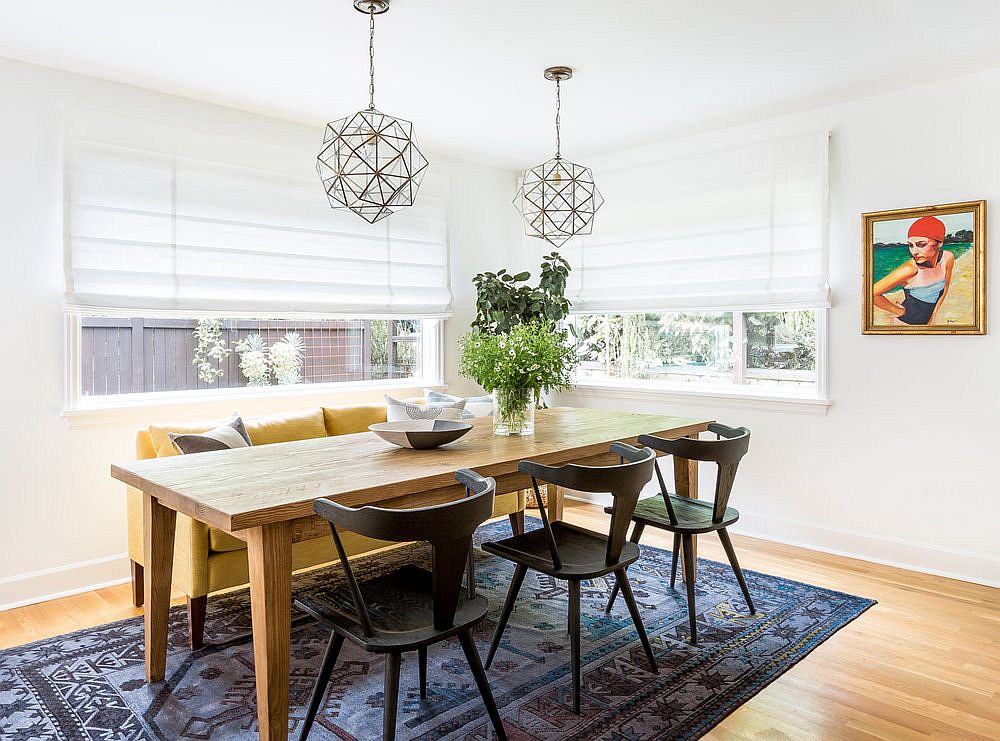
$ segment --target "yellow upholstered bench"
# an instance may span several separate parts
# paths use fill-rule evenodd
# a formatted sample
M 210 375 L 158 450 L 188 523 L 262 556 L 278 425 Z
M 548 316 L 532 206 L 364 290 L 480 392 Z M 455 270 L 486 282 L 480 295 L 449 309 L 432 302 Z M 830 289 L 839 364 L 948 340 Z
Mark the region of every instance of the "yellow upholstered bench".
M 176 524 L 173 585 L 187 596 L 190 644 L 193 649 L 201 647 L 207 595 L 217 591 L 249 584 L 246 543 L 236 538 L 178 512 Z M 351 406 L 316 408 L 288 414 L 244 419 L 247 430 L 254 446 L 367 431 L 369 424 L 387 421 L 385 404 Z M 177 453 L 169 437 L 170 433 L 199 433 L 215 428 L 219 421 L 180 425 L 156 424 L 138 432 L 136 438 L 137 459 L 171 456 Z M 139 607 L 143 600 L 143 511 L 141 491 L 130 488 L 128 494 L 128 546 L 132 569 L 133 601 Z M 338 560 L 331 536 L 326 536 L 294 543 L 292 553 L 293 570 L 315 567 Z M 509 515 L 513 527 L 523 529 L 525 500 L 524 491 L 496 496 L 493 516 Z M 346 553 L 353 556 L 392 544 L 345 532 L 341 534 Z

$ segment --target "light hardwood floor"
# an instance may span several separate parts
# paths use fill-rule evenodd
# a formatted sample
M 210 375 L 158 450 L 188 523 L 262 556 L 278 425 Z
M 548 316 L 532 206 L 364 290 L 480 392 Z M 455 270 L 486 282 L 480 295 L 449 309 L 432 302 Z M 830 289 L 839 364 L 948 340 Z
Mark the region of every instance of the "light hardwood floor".
M 880 603 L 841 631 L 731 715 L 707 736 L 712 739 L 1000 739 L 1000 590 L 736 535 L 733 539 L 743 567 L 876 599 Z M 0 613 L 0 649 L 142 613 L 131 606 L 128 584 Z M 607 518 L 598 507 L 569 501 L 564 512 L 567 520 L 599 530 Z M 699 557 L 725 561 L 724 553 L 716 537 L 702 536 Z M 643 542 L 669 548 L 669 535 L 648 529 Z

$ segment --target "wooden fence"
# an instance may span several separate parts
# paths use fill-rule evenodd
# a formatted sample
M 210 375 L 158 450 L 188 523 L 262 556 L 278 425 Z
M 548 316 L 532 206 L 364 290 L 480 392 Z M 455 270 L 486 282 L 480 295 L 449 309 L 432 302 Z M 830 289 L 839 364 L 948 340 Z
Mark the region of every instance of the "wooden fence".
M 234 343 L 257 332 L 271 345 L 290 331 L 298 332 L 304 341 L 303 383 L 322 383 L 406 377 L 412 375 L 419 360 L 419 333 L 398 333 L 399 322 L 387 319 L 374 333 L 375 320 L 320 321 L 316 322 L 229 320 L 223 322 L 223 339 L 232 352 L 218 365 L 224 374 L 211 384 L 200 379 L 193 360 L 197 342 L 193 334 L 198 321 L 181 319 L 113 318 L 84 317 L 81 324 L 82 394 L 101 395 L 240 387 L 248 385 L 240 369 Z M 373 349 L 373 334 L 378 338 Z

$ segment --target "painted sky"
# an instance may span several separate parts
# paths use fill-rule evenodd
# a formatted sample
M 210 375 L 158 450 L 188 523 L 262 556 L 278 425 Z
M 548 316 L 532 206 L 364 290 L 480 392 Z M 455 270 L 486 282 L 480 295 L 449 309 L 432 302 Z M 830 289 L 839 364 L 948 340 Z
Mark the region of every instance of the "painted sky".
M 874 222 L 873 227 L 873 243 L 900 244 L 906 243 L 908 229 L 917 218 Z M 944 222 L 948 235 L 962 229 L 973 230 L 974 217 L 973 212 L 964 212 L 962 213 L 945 215 L 936 217 Z

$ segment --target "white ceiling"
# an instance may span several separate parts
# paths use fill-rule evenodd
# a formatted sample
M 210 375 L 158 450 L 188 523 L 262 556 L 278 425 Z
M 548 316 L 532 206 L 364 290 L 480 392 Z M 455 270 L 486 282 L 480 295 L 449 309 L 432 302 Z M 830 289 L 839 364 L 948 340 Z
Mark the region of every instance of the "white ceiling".
M 520 169 L 551 155 L 554 84 L 541 77 L 544 67 L 563 63 L 577 68 L 577 77 L 564 85 L 563 153 L 575 159 L 655 141 L 669 136 L 786 113 L 1000 65 L 1000 2 L 989 0 L 631 0 L 392 0 L 391 12 L 377 19 L 377 106 L 385 112 L 411 119 L 424 148 Z M 0 55 L 319 126 L 367 105 L 367 20 L 346 0 L 9 0 L 0 5 Z

